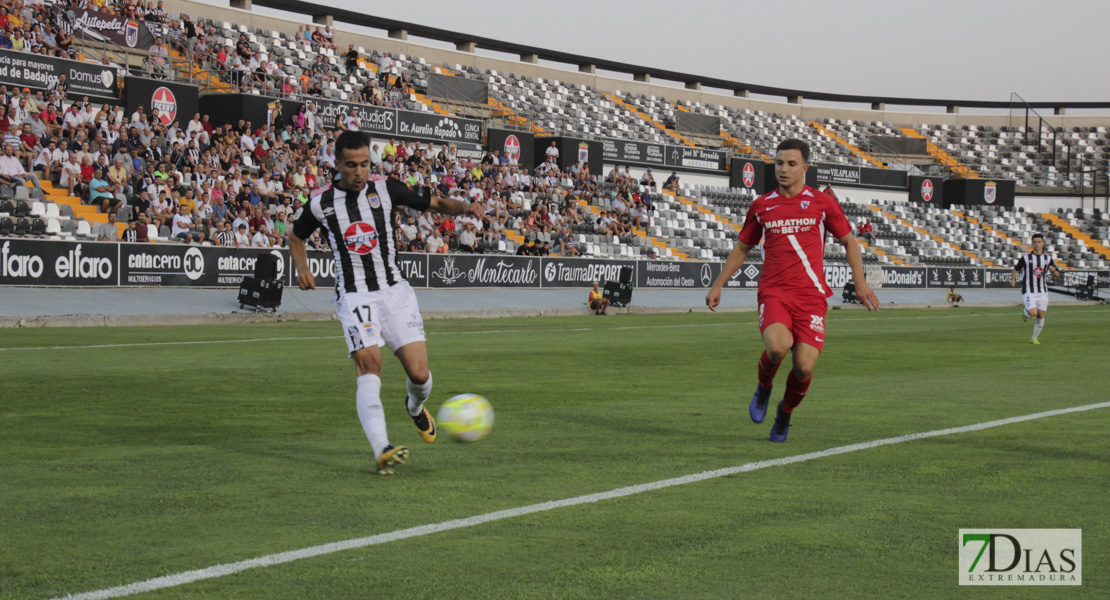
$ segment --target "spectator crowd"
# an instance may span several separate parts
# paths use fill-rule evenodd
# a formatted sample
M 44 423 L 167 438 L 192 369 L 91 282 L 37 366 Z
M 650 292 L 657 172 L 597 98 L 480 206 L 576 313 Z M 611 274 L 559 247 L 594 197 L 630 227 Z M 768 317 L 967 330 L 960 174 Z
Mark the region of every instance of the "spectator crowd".
M 86 97 L 69 102 L 64 76 L 49 89 L 34 91 L 0 85 L 0 132 L 5 146 L 0 161 L 0 183 L 21 183 L 39 173 L 54 184 L 126 224 L 122 239 L 145 242 L 155 236 L 228 247 L 278 247 L 314 189 L 329 185 L 336 171 L 334 141 L 338 132 L 325 127 L 320 111 L 308 102 L 296 114 L 271 124 L 215 123 L 200 113 L 174 120 L 140 104 L 130 115 L 115 105 L 94 103 Z M 582 230 L 623 237 L 649 224 L 655 183 L 649 171 L 640 182 L 618 167 L 606 179 L 611 208 L 597 216 L 582 207 L 602 192 L 584 162 L 560 170 L 557 152 L 549 152 L 533 171 L 495 150 L 481 156 L 461 153 L 452 145 L 393 140 L 374 142 L 370 155 L 375 173 L 401 180 L 412 189 L 459 199 L 482 206 L 479 216 L 452 217 L 403 209 L 394 213 L 398 249 L 416 252 L 469 252 L 512 251 L 509 234 L 516 231 L 526 240 L 516 253 L 578 255 L 571 232 Z M 145 19 L 173 45 L 192 51 L 197 60 L 257 61 L 262 70 L 281 68 L 252 53 L 251 43 L 241 43 L 234 49 L 213 46 L 214 33 L 191 22 L 186 14 L 174 18 L 158 3 L 69 0 L 67 7 L 83 7 Z M 0 20 L 7 40 L 24 39 L 19 49 L 57 55 L 80 55 L 49 5 L 2 0 Z M 393 81 L 368 78 L 359 100 L 384 106 L 396 101 L 407 82 L 401 77 Z M 322 64 L 293 86 L 292 93 L 309 92 L 339 74 L 332 64 Z M 336 48 L 330 28 L 301 26 L 296 38 L 319 48 Z M 275 80 L 249 69 L 242 74 L 244 85 L 269 87 Z M 344 66 L 353 71 L 359 59 L 351 45 Z M 309 242 L 311 249 L 326 250 L 326 242 L 317 233 Z M 110 228 L 97 228 L 99 239 L 112 239 Z M 339 118 L 337 127 L 358 127 Z

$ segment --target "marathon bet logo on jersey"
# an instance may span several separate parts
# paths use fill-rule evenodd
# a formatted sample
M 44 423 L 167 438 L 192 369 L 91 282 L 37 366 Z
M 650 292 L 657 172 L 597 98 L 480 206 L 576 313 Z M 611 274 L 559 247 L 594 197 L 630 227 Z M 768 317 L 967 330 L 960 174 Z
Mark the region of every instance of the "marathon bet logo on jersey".
M 1082 585 L 1082 529 L 959 529 L 959 585 Z

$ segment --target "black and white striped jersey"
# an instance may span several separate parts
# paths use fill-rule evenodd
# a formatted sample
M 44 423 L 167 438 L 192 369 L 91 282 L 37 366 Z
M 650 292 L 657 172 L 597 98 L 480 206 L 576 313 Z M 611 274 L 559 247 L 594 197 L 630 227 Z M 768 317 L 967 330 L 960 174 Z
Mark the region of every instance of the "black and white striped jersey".
M 1014 270 L 1024 275 L 1023 294 L 1036 293 L 1048 293 L 1045 277 L 1046 273 L 1050 267 L 1056 268 L 1054 261 L 1046 252 L 1039 255 L 1030 252 L 1020 257 L 1014 267 Z
M 293 232 L 299 238 L 306 239 L 318 228 L 323 228 L 335 255 L 336 273 L 336 294 L 379 291 L 405 280 L 396 263 L 395 235 L 391 215 L 394 205 L 404 205 L 423 211 L 430 205 L 430 196 L 418 196 L 397 179 L 372 175 L 363 190 L 355 194 L 330 185 L 314 192 L 300 218 L 294 223 Z

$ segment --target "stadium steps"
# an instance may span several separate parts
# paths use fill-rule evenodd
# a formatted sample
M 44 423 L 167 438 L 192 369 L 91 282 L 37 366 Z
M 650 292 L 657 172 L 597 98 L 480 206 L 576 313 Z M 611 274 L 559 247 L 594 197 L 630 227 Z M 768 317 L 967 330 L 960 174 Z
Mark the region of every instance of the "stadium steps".
M 1043 213 L 1041 216 L 1067 234 L 1077 240 L 1081 241 L 1091 250 L 1099 254 L 1105 259 L 1110 259 L 1110 249 L 1080 230 L 1073 226 L 1066 220 L 1055 214 L 1051 213 Z
M 696 147 L 695 144 L 681 135 L 669 129 L 664 125 L 630 105 L 615 95 L 606 93 L 605 98 L 618 105 L 670 136 L 687 146 Z
M 414 92 L 413 94 L 418 101 L 427 106 L 436 113 L 445 116 L 452 116 L 448 111 L 438 104 L 433 102 L 423 94 Z
M 215 74 L 203 68 L 198 64 L 188 59 L 175 49 L 170 49 L 171 63 L 180 71 L 184 70 L 186 72 L 180 74 L 188 78 L 195 78 L 202 84 L 202 89 L 207 92 L 234 92 L 235 90 L 231 84 L 222 80 Z M 182 65 L 187 65 L 187 68 L 183 68 Z
M 977 172 L 968 167 L 940 148 L 927 137 L 913 128 L 902 128 L 901 131 L 909 137 L 919 139 L 925 139 L 927 142 L 927 151 L 936 161 L 949 169 L 958 176 L 974 179 L 979 179 L 980 177 Z
M 839 136 L 835 133 L 827 129 L 823 126 L 814 121 L 808 123 L 821 133 L 835 142 L 849 149 L 854 155 L 867 161 L 876 167 L 885 169 L 889 168 L 888 166 Z
M 987 262 L 975 255 L 967 252 L 957 246 L 953 245 L 943 238 L 935 235 L 923 228 L 918 226 L 914 223 L 903 219 L 893 213 L 885 211 L 873 204 L 868 207 L 873 211 L 882 215 L 891 220 L 899 223 L 931 239 L 940 244 L 969 259 L 973 263 L 978 262 L 982 263 Z M 990 266 L 995 266 L 991 263 Z
M 857 238 L 857 242 L 861 247 L 869 250 L 875 254 L 879 255 L 896 264 L 903 265 L 904 261 L 898 258 L 889 255 L 884 251 L 877 247 L 872 247 L 865 239 Z
M 97 207 L 83 204 L 78 197 L 70 196 L 65 189 L 54 187 L 51 182 L 44 179 L 40 179 L 44 194 L 44 199 L 56 204 L 69 206 L 72 210 L 75 219 L 81 219 L 95 223 L 106 223 L 108 219 L 106 214 L 101 213 Z
M 1033 250 L 1019 241 L 1012 238 L 1004 232 L 996 229 L 987 224 L 980 221 L 960 211 L 955 210 L 951 210 L 952 214 L 970 223 L 979 227 L 992 234 L 1021 249 L 1026 252 Z
M 726 227 L 738 232 L 743 228 L 732 221 L 723 218 L 715 213 L 710 209 L 704 206 L 700 205 L 685 197 L 677 195 L 668 190 L 662 190 L 663 195 L 672 195 L 675 200 L 702 214 L 707 216 L 720 223 Z
M 733 135 L 722 129 L 721 136 L 725 147 L 734 149 L 740 153 L 746 155 L 754 155 L 766 162 L 773 162 L 773 157 L 767 155 L 761 151 L 756 149 L 752 146 L 745 143 Z
M 512 109 L 494 97 L 489 97 L 488 102 L 494 109 L 493 116 L 504 118 L 510 125 L 529 128 L 538 136 L 548 136 L 549 132 L 541 126 L 533 123 L 526 118 L 521 116 Z
M 59 205 L 69 206 L 72 210 L 74 220 L 84 220 L 93 224 L 108 223 L 108 215 L 100 212 L 97 207 L 83 204 L 79 198 L 69 195 L 65 189 L 56 187 L 44 177 L 40 177 L 45 202 L 52 202 Z M 116 226 L 121 236 L 127 228 L 127 222 L 117 222 Z
M 683 252 L 652 236 L 646 230 L 633 226 L 633 234 L 644 239 L 652 246 L 659 249 L 661 256 L 667 253 L 682 260 L 692 260 Z M 583 200 L 576 200 L 577 204 L 582 208 L 589 211 L 590 215 L 596 216 L 600 215 L 601 210 L 599 207 L 591 205 Z

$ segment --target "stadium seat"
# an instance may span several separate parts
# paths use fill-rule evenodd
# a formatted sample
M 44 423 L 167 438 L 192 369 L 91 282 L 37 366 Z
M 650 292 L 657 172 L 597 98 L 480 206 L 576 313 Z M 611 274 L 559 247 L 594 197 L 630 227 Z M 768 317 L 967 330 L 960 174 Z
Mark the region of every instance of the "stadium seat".
M 6 198 L 4 199 L 0 199 L 0 214 L 7 216 L 13 215 L 16 209 L 15 204 L 12 200 Z
M 92 230 L 89 222 L 82 220 L 77 222 L 76 227 L 73 233 L 76 237 L 87 238 L 92 236 Z
M 31 224 L 31 228 L 30 235 L 37 236 L 42 236 L 46 235 L 47 231 L 47 224 L 45 220 L 41 218 L 34 218 Z
M 14 234 L 18 236 L 23 236 L 30 235 L 32 230 L 32 221 L 28 218 L 20 218 L 16 220 Z
M 15 228 L 15 223 L 13 219 L 8 217 L 0 217 L 0 236 L 10 236 L 14 234 Z

